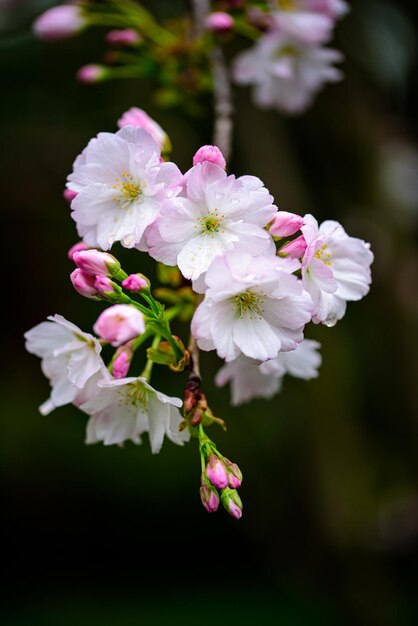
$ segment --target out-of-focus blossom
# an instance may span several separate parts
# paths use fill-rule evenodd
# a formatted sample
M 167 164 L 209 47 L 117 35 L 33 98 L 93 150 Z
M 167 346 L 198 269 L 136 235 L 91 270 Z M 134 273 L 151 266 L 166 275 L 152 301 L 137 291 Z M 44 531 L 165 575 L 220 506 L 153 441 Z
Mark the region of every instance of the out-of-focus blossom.
M 65 39 L 77 34 L 88 24 L 83 14 L 82 7 L 75 5 L 67 5 L 62 5 L 50 8 L 38 17 L 33 24 L 33 28 L 35 35 L 41 39 L 51 41 Z
M 325 83 L 339 81 L 342 77 L 341 71 L 334 67 L 333 63 L 343 60 L 341 53 L 334 49 L 305 44 L 281 32 L 272 32 L 262 36 L 252 48 L 239 54 L 236 58 L 233 67 L 234 80 L 239 84 L 253 86 L 253 95 L 256 105 L 264 109 L 275 108 L 288 114 L 301 114 L 312 104 L 314 97 Z
M 129 29 L 116 29 L 109 31 L 106 35 L 106 41 L 109 45 L 134 46 L 141 42 L 142 38 L 140 34 L 136 30 L 128 28 Z
M 94 64 L 89 64 L 82 67 L 77 71 L 76 76 L 77 80 L 82 83 L 89 84 L 93 84 L 99 82 L 105 78 L 107 74 L 107 69 L 104 65 Z
M 206 28 L 211 31 L 219 33 L 228 32 L 234 28 L 234 21 L 233 17 L 229 14 L 224 12 L 218 11 L 220 12 L 214 12 L 209 15 L 208 16 L 205 21 Z
M 319 352 L 320 344 L 314 340 L 304 339 L 294 350 L 287 352 L 280 352 L 276 358 L 265 362 L 259 365 L 253 361 L 242 357 L 224 365 L 218 372 L 215 379 L 216 384 L 221 387 L 230 382 L 232 404 L 237 405 L 247 402 L 255 398 L 270 398 L 277 394 L 281 389 L 283 377 L 287 374 L 303 379 L 308 380 L 318 376 L 318 369 L 321 364 L 321 356 Z

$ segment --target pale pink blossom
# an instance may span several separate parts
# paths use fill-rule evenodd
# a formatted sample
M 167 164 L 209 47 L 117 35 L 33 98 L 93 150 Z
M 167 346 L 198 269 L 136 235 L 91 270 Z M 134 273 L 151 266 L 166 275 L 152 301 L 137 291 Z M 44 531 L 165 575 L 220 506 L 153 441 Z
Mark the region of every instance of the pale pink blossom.
M 83 243 L 85 242 L 80 241 L 75 244 L 69 249 L 67 253 L 67 257 L 72 261 L 73 261 L 73 257 L 76 252 L 79 252 L 87 249 L 87 246 Z
M 116 347 L 132 339 L 141 334 L 145 331 L 145 322 L 143 314 L 133 305 L 125 304 L 116 304 L 104 310 L 99 316 L 94 326 L 94 330 L 97 335 L 109 342 Z
M 285 255 L 291 258 L 295 259 L 300 259 L 304 254 L 306 250 L 307 245 L 304 236 L 300 234 L 300 236 L 282 246 L 279 251 L 281 255 Z
M 338 51 L 328 48 L 305 44 L 283 33 L 273 31 L 261 37 L 252 48 L 241 53 L 236 58 L 233 65 L 233 73 L 236 83 L 244 85 L 252 85 L 254 101 L 260 108 L 267 109 L 274 108 L 289 114 L 298 114 L 303 112 L 312 104 L 314 97 L 326 83 L 339 81 L 342 77 L 341 71 L 332 66 L 334 62 L 342 61 L 342 55 Z
M 229 362 L 241 355 L 260 361 L 274 359 L 280 351 L 294 350 L 302 340 L 304 326 L 311 320 L 312 304 L 311 298 L 304 290 L 300 280 L 286 271 L 286 265 L 277 257 L 273 255 L 253 257 L 241 251 L 231 251 L 213 261 L 206 275 L 207 290 L 204 299 L 195 312 L 191 325 L 192 333 L 201 349 L 208 350 L 216 349 L 219 356 Z
M 271 236 L 264 228 L 273 218 L 277 209 L 273 203 L 273 198 L 258 178 L 250 176 L 236 178 L 232 175 L 228 176 L 223 168 L 210 162 L 204 162 L 193 167 L 188 173 L 185 193 L 186 197 L 176 197 L 163 204 L 158 220 L 146 237 L 150 256 L 168 265 L 177 265 L 185 277 L 197 281 L 207 270 L 214 258 L 232 249 L 243 250 L 252 254 L 274 253 L 275 249 Z M 200 290 L 197 284 L 193 288 Z
M 170 197 L 179 193 L 182 176 L 175 164 L 160 162 L 160 149 L 148 132 L 140 128 L 128 126 L 115 133 L 101 133 L 91 141 L 75 163 L 73 172 L 68 178 L 68 187 L 79 192 L 71 206 L 79 234 L 88 246 L 107 250 L 118 240 L 125 247 L 142 247 L 142 238 L 147 227 L 154 222 L 163 203 Z
M 226 168 L 226 161 L 221 151 L 217 146 L 209 145 L 204 145 L 198 149 L 193 158 L 193 165 L 203 164 L 205 162 L 210 162 L 215 164 L 219 166 L 224 169 Z
M 271 234 L 276 237 L 286 237 L 290 236 L 294 234 L 300 229 L 303 224 L 303 219 L 301 216 L 285 211 L 278 211 L 269 229 Z
M 125 29 L 116 29 L 109 31 L 106 35 L 106 42 L 110 45 L 135 46 L 142 40 L 141 36 L 136 30 L 129 28 Z
M 143 289 L 148 289 L 150 285 L 149 281 L 144 275 L 140 274 L 131 274 L 125 279 L 121 283 L 122 287 L 130 291 L 137 292 Z
M 332 326 L 345 315 L 347 301 L 358 301 L 368 293 L 371 281 L 371 275 L 370 266 L 373 261 L 373 255 L 370 249 L 370 245 L 359 239 L 348 236 L 343 228 L 338 222 L 329 220 L 322 223 L 320 227 L 312 215 L 306 215 L 304 219 L 305 223 L 302 230 L 307 246 L 302 262 L 302 278 L 304 287 L 311 296 L 314 304 L 313 319 L 315 323 L 323 323 L 328 326 Z
M 80 6 L 74 5 L 65 5 L 53 7 L 47 10 L 36 19 L 33 25 L 33 29 L 37 37 L 44 40 L 54 41 L 68 38 L 78 33 L 85 27 L 87 23 L 83 14 L 83 10 Z
M 154 454 L 159 452 L 165 436 L 178 445 L 182 445 L 191 438 L 187 428 L 180 432 L 179 427 L 183 420 L 179 410 L 182 404 L 181 399 L 174 397 L 170 397 L 154 389 L 145 378 L 128 377 L 126 378 L 100 381 L 98 386 L 102 389 L 99 394 L 79 407 L 82 411 L 91 416 L 87 426 L 87 434 L 86 443 L 90 444 L 103 441 L 104 445 L 121 444 L 125 441 L 131 440 L 135 443 L 141 443 L 141 435 L 148 431 L 151 449 Z
M 168 151 L 170 148 L 170 144 L 168 136 L 159 124 L 143 110 L 137 107 L 133 107 L 123 113 L 117 124 L 120 129 L 126 126 L 132 126 L 141 128 L 150 134 L 155 142 L 159 147 L 161 151 Z
M 216 375 L 215 380 L 217 386 L 221 387 L 229 383 L 231 391 L 231 403 L 236 406 L 256 398 L 270 399 L 281 390 L 283 377 L 288 374 L 301 379 L 309 380 L 318 376 L 318 369 L 321 364 L 321 356 L 319 352 L 320 344 L 314 340 L 304 339 L 294 350 L 287 352 L 280 352 L 276 358 L 260 364 L 249 359 L 241 357 L 223 366 Z
M 87 298 L 98 300 L 98 292 L 95 286 L 95 277 L 89 274 L 78 268 L 77 267 L 70 275 L 70 279 L 75 290 L 81 295 Z
M 211 31 L 219 33 L 231 31 L 234 27 L 234 19 L 230 14 L 220 11 L 217 12 L 214 12 L 207 16 L 205 23 L 207 29 Z
M 76 79 L 80 82 L 86 84 L 93 84 L 98 82 L 102 80 L 106 77 L 107 71 L 106 67 L 102 65 L 96 64 L 89 64 L 82 67 L 77 71 L 76 75 Z
M 60 315 L 54 315 L 25 333 L 26 349 L 42 359 L 42 371 L 49 380 L 52 387 L 51 397 L 40 408 L 41 414 L 47 414 L 57 407 L 74 402 L 79 398 L 82 392 L 86 395 L 86 386 L 94 377 L 97 382 L 97 377 L 102 378 L 107 376 L 107 371 L 100 356 L 101 347 L 97 339 L 90 334 L 86 333 Z M 88 395 L 94 395 L 91 389 Z
M 85 249 L 74 252 L 73 256 L 73 260 L 78 267 L 85 272 L 94 276 L 100 274 L 100 275 L 109 276 L 120 270 L 120 263 L 114 256 L 106 252 L 103 252 L 96 249 Z

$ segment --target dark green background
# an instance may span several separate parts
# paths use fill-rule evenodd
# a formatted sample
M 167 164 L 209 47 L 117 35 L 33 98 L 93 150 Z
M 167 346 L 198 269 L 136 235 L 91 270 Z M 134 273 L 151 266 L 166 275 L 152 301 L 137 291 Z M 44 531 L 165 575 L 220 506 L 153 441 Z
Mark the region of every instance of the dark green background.
M 147 109 L 170 134 L 174 147 L 173 158 L 184 171 L 199 145 L 210 142 L 211 116 L 193 119 L 177 111 L 158 111 L 152 104 L 152 84 L 136 81 L 111 82 L 91 87 L 78 85 L 73 78 L 78 66 L 103 58 L 103 32 L 90 32 L 76 39 L 47 45 L 32 38 L 29 24 L 48 2 L 12 2 L 0 10 L 1 132 L 2 289 L 4 314 L 1 437 L 2 510 L 3 620 L 4 625 L 114 625 L 137 624 L 276 623 L 286 626 L 363 624 L 410 625 L 418 623 L 417 575 L 418 498 L 417 341 L 418 286 L 417 273 L 418 190 L 407 207 L 387 187 L 387 177 L 382 172 L 382 154 L 393 154 L 393 144 L 417 142 L 416 23 L 411 2 L 360 1 L 338 28 L 337 45 L 345 52 L 345 82 L 326 88 L 310 112 L 297 120 L 255 110 L 245 90 L 236 91 L 236 130 L 231 172 L 261 176 L 282 209 L 340 220 L 350 234 L 369 240 L 376 257 L 371 294 L 361 302 L 349 304 L 346 317 L 334 328 L 310 327 L 306 335 L 321 340 L 324 361 L 319 379 L 309 382 L 287 379 L 282 394 L 270 402 L 258 401 L 237 409 L 229 408 L 227 391 L 214 389 L 211 381 L 219 363 L 211 353 L 201 358 L 206 388 L 214 412 L 227 420 L 229 433 L 211 432 L 224 453 L 239 463 L 246 477 L 241 491 L 246 511 L 240 523 L 221 512 L 209 517 L 198 502 L 199 460 L 194 441 L 183 450 L 166 441 L 160 455 L 152 457 L 148 444 L 121 448 L 84 447 L 85 416 L 69 406 L 43 418 L 36 409 L 49 393 L 36 358 L 23 352 L 23 332 L 56 311 L 89 331 L 102 306 L 82 299 L 71 288 L 66 250 L 78 239 L 62 192 L 73 158 L 99 130 L 114 130 L 117 117 L 133 104 Z M 145 254 L 116 250 L 128 271 L 151 271 L 152 264 Z M 185 377 L 165 374 L 161 387 L 178 395 Z M 182 2 L 153 2 L 154 10 L 173 15 Z M 415 175 L 400 188 L 417 186 Z

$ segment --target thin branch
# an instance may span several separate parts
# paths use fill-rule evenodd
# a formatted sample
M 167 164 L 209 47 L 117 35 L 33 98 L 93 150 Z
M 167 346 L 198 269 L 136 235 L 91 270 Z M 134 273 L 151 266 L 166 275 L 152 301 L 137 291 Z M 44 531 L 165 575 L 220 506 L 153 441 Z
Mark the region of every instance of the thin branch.
M 233 125 L 232 119 L 233 109 L 231 87 L 227 67 L 222 49 L 217 45 L 213 50 L 211 56 L 212 67 L 214 83 L 214 105 L 215 111 L 214 134 L 213 142 L 222 152 L 227 162 L 230 156 L 232 139 Z

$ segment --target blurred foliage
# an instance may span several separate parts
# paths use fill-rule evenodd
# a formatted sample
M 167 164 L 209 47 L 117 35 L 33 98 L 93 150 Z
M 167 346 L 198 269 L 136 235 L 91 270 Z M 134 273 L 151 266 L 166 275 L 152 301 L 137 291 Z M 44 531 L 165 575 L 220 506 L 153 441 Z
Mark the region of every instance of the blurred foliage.
M 123 80 L 85 88 L 72 79 L 78 67 L 102 55 L 104 29 L 48 46 L 30 35 L 30 21 L 51 2 L 9 1 L 1 9 L 2 224 L 7 263 L 4 350 L 0 460 L 3 483 L 4 566 L 6 577 L 3 625 L 89 624 L 184 623 L 274 621 L 285 626 L 322 624 L 412 625 L 418 623 L 417 578 L 418 498 L 417 473 L 418 414 L 417 375 L 418 251 L 417 128 L 416 7 L 407 2 L 358 0 L 337 30 L 337 44 L 346 54 L 344 83 L 326 88 L 308 115 L 292 120 L 254 109 L 245 90 L 236 90 L 236 130 L 231 171 L 261 176 L 282 209 L 340 220 L 350 233 L 370 241 L 375 254 L 373 290 L 363 302 L 350 304 L 345 318 L 333 329 L 311 327 L 307 336 L 321 340 L 324 361 L 320 377 L 310 383 L 287 379 L 282 394 L 271 402 L 260 401 L 230 409 L 227 389 L 216 390 L 210 382 L 219 365 L 214 354 L 202 355 L 207 394 L 214 412 L 227 420 L 228 433 L 210 431 L 224 453 L 238 462 L 246 475 L 243 486 L 244 518 L 238 523 L 224 515 L 208 516 L 198 501 L 199 461 L 193 442 L 182 450 L 166 442 L 159 457 L 152 457 L 146 441 L 142 447 L 109 448 L 83 446 L 85 416 L 68 406 L 45 418 L 36 411 L 49 392 L 36 359 L 24 352 L 22 332 L 57 311 L 89 331 L 102 306 L 80 298 L 71 288 L 66 251 L 77 238 L 62 192 L 73 159 L 97 131 L 114 130 L 117 117 L 133 104 L 146 109 L 171 134 L 174 161 L 185 171 L 199 145 L 210 142 L 211 117 L 192 119 L 178 111 L 157 111 L 148 82 Z M 116 250 L 128 271 L 155 272 L 147 256 Z M 185 375 L 163 372 L 162 390 L 176 395 Z M 143 3 L 167 18 L 184 5 L 167 1 Z

